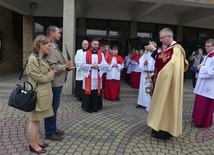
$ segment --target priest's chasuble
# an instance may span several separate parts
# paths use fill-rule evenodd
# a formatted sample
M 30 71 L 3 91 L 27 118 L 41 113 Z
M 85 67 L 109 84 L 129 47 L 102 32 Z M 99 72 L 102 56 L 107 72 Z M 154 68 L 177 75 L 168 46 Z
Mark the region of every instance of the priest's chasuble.
M 154 90 L 152 98 L 151 105 L 147 120 L 147 124 L 153 129 L 157 131 L 161 130 L 168 132 L 172 135 L 176 137 L 182 134 L 182 119 L 183 97 L 183 87 L 184 73 L 188 68 L 188 62 L 186 58 L 184 49 L 178 44 L 176 43 L 168 47 L 166 51 L 161 52 L 157 54 L 154 73 Z

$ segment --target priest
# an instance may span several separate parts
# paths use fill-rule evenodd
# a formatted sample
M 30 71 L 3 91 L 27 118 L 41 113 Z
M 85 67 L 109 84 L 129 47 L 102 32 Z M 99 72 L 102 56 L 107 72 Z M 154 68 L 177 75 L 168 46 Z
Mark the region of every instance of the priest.
M 83 92 L 82 105 L 81 107 L 86 111 L 90 113 L 95 112 L 102 109 L 103 108 L 102 95 L 102 75 L 104 71 L 106 68 L 107 63 L 106 62 L 103 53 L 101 53 L 98 49 L 99 45 L 99 41 L 97 39 L 93 39 L 91 42 L 91 50 L 90 48 L 87 52 L 83 53 L 83 55 L 81 63 L 81 67 L 83 79 Z
M 154 74 L 153 72 L 154 72 L 155 59 L 154 59 L 151 57 L 152 51 L 145 51 L 144 53 L 139 60 L 139 68 L 142 70 L 140 80 L 140 85 L 138 95 L 138 99 L 136 108 L 146 108 L 147 111 L 149 111 L 150 107 L 151 99 L 151 95 L 147 94 L 145 90 L 146 86 L 146 82 L 152 78 Z M 155 43 L 153 40 L 152 44 L 156 47 L 157 47 L 156 41 Z
M 188 62 L 186 59 L 185 52 L 181 45 L 178 44 L 173 38 L 173 34 L 172 30 L 168 28 L 163 28 L 159 33 L 159 38 L 162 43 L 169 47 L 164 51 L 159 53 L 152 43 L 144 47 L 146 50 L 153 51 L 152 57 L 156 59 L 153 82 L 154 80 L 154 89 L 150 109 L 148 114 L 147 123 L 152 129 L 152 133 L 151 136 L 156 138 L 163 139 L 168 139 L 172 137 L 172 136 L 177 137 L 182 134 L 182 130 L 183 94 L 183 89 L 184 73 L 188 68 Z
M 82 82 L 83 80 L 81 70 L 81 60 L 83 56 L 83 53 L 87 51 L 89 44 L 90 43 L 86 40 L 83 40 L 82 45 L 82 49 L 77 50 L 76 55 L 75 53 L 75 58 L 74 58 L 76 66 L 76 74 L 75 81 L 76 79 L 75 88 L 75 98 L 76 96 L 79 100 L 80 102 L 82 99 Z

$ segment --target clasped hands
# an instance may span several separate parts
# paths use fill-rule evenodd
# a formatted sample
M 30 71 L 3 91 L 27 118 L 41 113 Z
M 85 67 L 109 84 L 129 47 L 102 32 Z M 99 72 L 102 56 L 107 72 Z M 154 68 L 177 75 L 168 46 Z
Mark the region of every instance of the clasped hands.
M 98 63 L 93 63 L 95 64 L 92 64 L 91 68 L 98 69 L 99 67 Z
M 111 66 L 116 67 L 118 67 L 118 65 L 119 64 L 115 63 Z

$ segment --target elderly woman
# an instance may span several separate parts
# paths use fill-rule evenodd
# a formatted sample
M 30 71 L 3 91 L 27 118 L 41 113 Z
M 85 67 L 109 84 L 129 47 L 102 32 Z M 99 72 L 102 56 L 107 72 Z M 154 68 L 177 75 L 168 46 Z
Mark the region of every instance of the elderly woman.
M 26 70 L 29 82 L 33 85 L 37 92 L 37 102 L 36 107 L 34 111 L 30 112 L 30 119 L 28 129 L 29 136 L 30 142 L 30 146 L 29 144 L 30 151 L 38 153 L 39 154 L 47 152 L 44 148 L 48 146 L 48 144 L 44 144 L 40 141 L 39 136 L 40 120 L 53 115 L 52 104 L 52 98 L 53 98 L 51 82 L 53 80 L 55 73 L 56 75 L 56 70 L 51 70 L 48 64 L 44 58 L 45 55 L 49 54 L 49 52 L 51 48 L 51 41 L 47 37 L 43 35 L 38 35 L 34 41 L 33 46 L 33 52 L 30 56 L 28 60 L 28 62 Z

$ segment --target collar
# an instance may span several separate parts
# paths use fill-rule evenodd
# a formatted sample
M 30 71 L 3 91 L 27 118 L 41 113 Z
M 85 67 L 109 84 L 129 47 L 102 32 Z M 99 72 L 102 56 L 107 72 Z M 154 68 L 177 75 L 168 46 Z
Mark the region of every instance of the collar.
M 52 42 L 52 46 L 55 48 L 59 48 L 58 44 L 54 42 Z
M 92 50 L 92 54 L 97 54 L 97 51 Z
M 214 55 L 214 51 L 210 52 L 209 52 L 207 56 L 208 57 L 213 57 Z
M 174 41 L 167 47 L 169 47 L 177 43 L 178 42 Z

